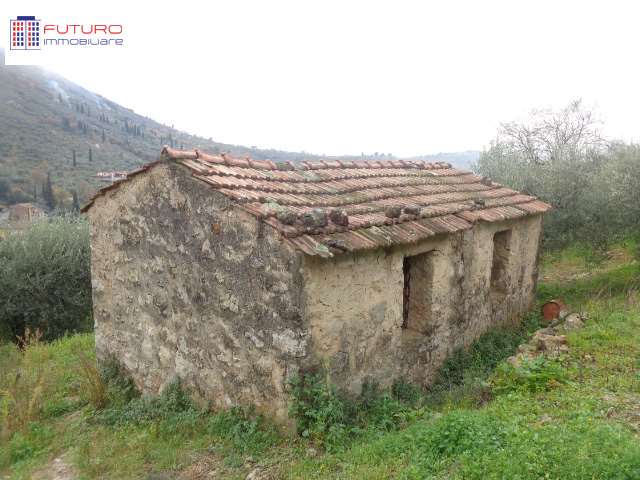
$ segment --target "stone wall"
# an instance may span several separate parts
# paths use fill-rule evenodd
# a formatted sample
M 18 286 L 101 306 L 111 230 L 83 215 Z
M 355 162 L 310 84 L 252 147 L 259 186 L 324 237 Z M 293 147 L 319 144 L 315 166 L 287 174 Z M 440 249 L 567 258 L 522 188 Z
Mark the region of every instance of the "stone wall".
M 455 348 L 468 345 L 491 326 L 516 321 L 532 304 L 536 286 L 538 245 L 541 229 L 541 216 L 501 223 L 478 223 L 473 230 L 453 235 L 437 237 L 417 245 L 396 247 L 391 249 L 344 255 L 328 260 L 306 257 L 304 264 L 305 292 L 305 308 L 309 321 L 311 350 L 315 358 L 327 366 L 335 383 L 357 394 L 369 376 L 386 385 L 401 377 L 423 384 L 428 384 L 443 361 Z M 418 267 L 412 281 L 424 282 L 431 278 L 431 285 L 416 284 L 410 295 L 427 296 L 426 301 L 418 301 L 422 308 L 429 308 L 425 321 L 415 322 L 410 315 L 403 329 L 404 257 L 428 253 L 415 260 L 429 263 Z M 502 260 L 502 277 L 503 291 L 498 295 L 492 294 L 493 241 L 494 233 L 510 230 L 509 248 L 496 253 Z M 409 308 L 415 308 L 416 298 L 411 298 Z
M 143 392 L 154 394 L 178 377 L 199 397 L 219 407 L 251 403 L 286 423 L 287 403 L 286 380 L 300 370 L 326 365 L 334 382 L 357 395 L 365 379 L 372 377 L 386 385 L 401 377 L 426 385 L 449 353 L 459 346 L 468 345 L 490 326 L 515 320 L 529 308 L 534 296 L 541 216 L 503 223 L 480 223 L 471 231 L 439 237 L 414 245 L 339 256 L 331 260 L 305 256 L 291 249 L 272 228 L 261 223 L 175 163 L 163 162 L 97 198 L 88 213 L 92 227 L 92 276 L 97 355 L 101 361 L 113 357 L 122 364 Z M 494 233 L 509 230 L 507 243 L 498 241 L 497 264 L 493 260 Z M 408 303 L 403 300 L 409 262 L 412 286 Z M 404 263 L 405 256 L 425 255 Z M 403 316 L 403 304 L 408 305 L 410 315 Z
M 297 371 L 297 363 L 306 356 L 308 338 L 302 324 L 300 257 L 281 242 L 278 234 L 232 204 L 222 195 L 192 177 L 186 169 L 171 163 L 161 163 L 146 173 L 134 177 L 97 199 L 88 213 L 92 227 L 92 274 L 96 345 L 99 359 L 114 357 L 121 362 L 144 393 L 156 393 L 179 376 L 196 394 L 220 407 L 251 403 L 275 413 L 281 420 L 286 417 L 285 377 Z

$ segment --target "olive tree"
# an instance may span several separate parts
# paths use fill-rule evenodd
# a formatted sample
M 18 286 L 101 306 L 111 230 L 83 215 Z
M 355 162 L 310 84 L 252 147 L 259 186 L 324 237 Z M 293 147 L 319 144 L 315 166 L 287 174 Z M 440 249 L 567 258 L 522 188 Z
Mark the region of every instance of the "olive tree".
M 536 196 L 553 205 L 554 209 L 545 216 L 545 242 L 548 247 L 559 247 L 576 240 L 585 241 L 603 249 L 617 236 L 638 228 L 638 184 L 640 184 L 639 149 L 633 146 L 611 143 L 604 139 L 600 130 L 601 125 L 593 113 L 585 108 L 580 101 L 575 101 L 559 111 L 535 110 L 526 121 L 503 123 L 489 149 L 482 153 L 474 169 L 478 172 L 513 188 Z
M 24 231 L 11 232 L 0 244 L 0 334 L 6 340 L 13 340 L 24 334 L 25 329 L 40 330 L 47 341 L 71 332 L 88 331 L 92 329 L 89 230 L 87 222 L 80 217 L 68 215 L 41 220 Z

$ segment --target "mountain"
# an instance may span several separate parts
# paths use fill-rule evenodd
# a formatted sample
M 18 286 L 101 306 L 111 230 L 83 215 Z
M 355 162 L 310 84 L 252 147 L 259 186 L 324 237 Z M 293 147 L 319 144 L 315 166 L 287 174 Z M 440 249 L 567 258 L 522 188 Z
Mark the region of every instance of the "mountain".
M 152 120 L 85 89 L 62 77 L 38 67 L 5 66 L 3 55 L 0 50 L 0 205 L 29 201 L 42 202 L 42 188 L 49 174 L 58 200 L 68 204 L 72 191 L 77 191 L 82 202 L 103 183 L 95 176 L 97 172 L 131 170 L 142 164 L 156 159 L 161 148 L 165 144 L 184 149 L 199 148 L 214 153 L 223 151 L 242 156 L 248 155 L 256 159 L 293 160 L 320 158 L 307 153 L 257 149 L 221 143 L 188 134 Z
M 51 201 L 47 202 L 47 192 L 52 190 L 55 203 L 65 207 L 71 207 L 74 192 L 81 204 L 104 184 L 95 174 L 99 172 L 128 171 L 155 159 L 164 144 L 182 149 L 198 148 L 211 153 L 223 152 L 260 159 L 287 160 L 318 159 L 323 157 L 303 152 L 258 149 L 226 144 L 188 134 L 157 122 L 85 89 L 62 77 L 38 67 L 4 66 L 4 53 L 0 49 L 0 206 L 23 202 L 33 202 L 44 207 L 50 206 Z M 446 153 L 419 157 L 423 159 L 448 161 L 463 167 L 479 152 L 464 152 L 459 154 Z M 329 157 L 327 158 L 358 159 L 395 158 L 389 154 Z

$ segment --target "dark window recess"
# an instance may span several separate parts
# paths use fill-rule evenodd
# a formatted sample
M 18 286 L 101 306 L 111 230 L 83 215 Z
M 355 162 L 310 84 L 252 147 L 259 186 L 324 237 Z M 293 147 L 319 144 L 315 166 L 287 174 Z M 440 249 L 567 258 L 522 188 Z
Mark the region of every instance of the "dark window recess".
M 402 328 L 416 331 L 427 335 L 433 327 L 432 314 L 434 267 L 434 251 L 418 255 L 403 258 L 403 317 Z
M 490 287 L 492 296 L 504 296 L 507 292 L 507 273 L 510 256 L 510 252 L 511 230 L 497 232 L 493 238 L 493 254 L 491 274 Z
M 403 319 L 402 328 L 406 329 L 408 325 L 409 312 L 410 298 L 411 278 L 410 257 L 404 257 L 403 262 L 403 276 L 404 280 L 403 285 Z

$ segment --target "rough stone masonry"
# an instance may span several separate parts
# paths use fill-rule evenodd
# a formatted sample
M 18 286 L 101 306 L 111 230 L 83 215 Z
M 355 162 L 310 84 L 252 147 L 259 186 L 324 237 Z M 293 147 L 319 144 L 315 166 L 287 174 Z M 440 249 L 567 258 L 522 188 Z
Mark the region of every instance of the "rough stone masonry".
M 549 205 L 447 164 L 409 161 L 278 163 L 164 149 L 160 160 L 130 174 L 127 179 L 101 190 L 85 208 L 91 224 L 93 298 L 97 354 L 100 360 L 115 358 L 146 394 L 156 394 L 177 377 L 200 398 L 221 408 L 249 403 L 287 423 L 288 381 L 301 372 L 324 369 L 337 386 L 356 395 L 368 378 L 387 386 L 398 378 L 427 385 L 447 355 L 455 348 L 469 344 L 490 326 L 515 321 L 531 306 L 535 291 L 542 216 Z

